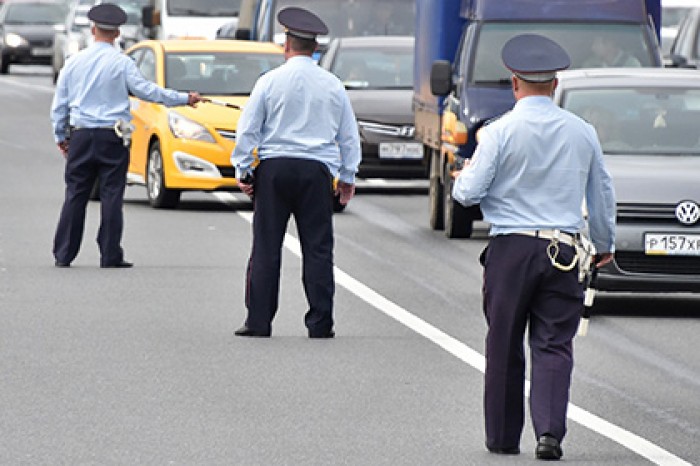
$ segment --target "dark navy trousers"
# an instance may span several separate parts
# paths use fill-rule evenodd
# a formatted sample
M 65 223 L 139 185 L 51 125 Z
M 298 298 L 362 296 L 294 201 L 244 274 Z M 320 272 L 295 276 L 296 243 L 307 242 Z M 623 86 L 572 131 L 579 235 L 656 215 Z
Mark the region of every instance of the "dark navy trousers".
M 78 254 L 81 245 L 85 222 L 86 208 L 95 180 L 99 177 L 100 187 L 101 221 L 97 238 L 101 257 L 101 266 L 117 264 L 123 260 L 123 252 L 121 245 L 123 226 L 123 202 L 129 158 L 129 152 L 113 129 L 76 129 L 71 136 L 65 171 L 65 179 L 66 187 L 65 198 L 55 236 L 53 252 L 56 260 L 60 262 L 70 264 Z
M 247 269 L 246 292 L 246 306 L 248 311 L 246 326 L 252 330 L 268 333 L 278 308 L 279 288 L 282 246 L 289 219 L 293 214 L 296 223 L 302 252 L 302 280 L 309 308 L 305 315 L 305 323 L 310 335 L 326 335 L 333 327 L 333 309 L 334 283 L 333 268 L 332 177 L 326 165 L 316 161 L 294 158 L 274 158 L 263 160 L 255 170 L 254 214 L 253 223 L 253 246 Z
M 536 438 L 546 433 L 562 441 L 566 432 L 566 417 L 573 364 L 573 341 L 578 325 L 583 305 L 583 287 L 578 280 L 578 267 L 566 273 L 557 269 L 551 264 L 546 251 L 549 240 L 521 235 L 501 235 L 491 239 L 484 256 L 484 310 L 488 326 L 486 341 L 486 363 L 484 405 L 487 448 L 509 448 L 519 446 L 524 420 L 524 400 L 525 356 L 523 344 L 526 328 L 529 328 L 529 343 L 531 355 L 531 374 L 530 411 Z M 573 247 L 560 243 L 559 264 L 570 264 L 575 252 Z

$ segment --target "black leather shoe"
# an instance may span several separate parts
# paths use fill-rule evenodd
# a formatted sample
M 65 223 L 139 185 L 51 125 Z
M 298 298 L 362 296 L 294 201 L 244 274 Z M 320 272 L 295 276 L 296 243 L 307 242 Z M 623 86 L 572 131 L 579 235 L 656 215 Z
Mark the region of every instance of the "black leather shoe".
M 251 337 L 270 337 L 270 332 L 261 332 L 253 330 L 244 325 L 244 326 L 235 331 L 234 335 L 238 336 Z
M 309 332 L 309 338 L 316 339 L 325 339 L 334 338 L 335 334 L 336 333 L 332 330 L 327 331 L 329 332 L 318 334 Z
M 559 460 L 563 454 L 559 441 L 555 438 L 548 434 L 544 434 L 539 438 L 535 454 L 536 458 L 542 460 Z
M 55 266 L 61 268 L 65 268 L 70 267 L 70 263 L 64 262 L 63 262 L 56 260 L 55 262 Z
M 503 448 L 493 447 L 489 447 L 487 446 L 488 451 L 491 453 L 505 455 L 516 455 L 520 454 L 520 450 L 519 447 L 507 447 Z
M 121 262 L 114 264 L 106 264 L 100 266 L 103 268 L 129 268 L 133 267 L 133 263 L 132 263 L 122 260 Z

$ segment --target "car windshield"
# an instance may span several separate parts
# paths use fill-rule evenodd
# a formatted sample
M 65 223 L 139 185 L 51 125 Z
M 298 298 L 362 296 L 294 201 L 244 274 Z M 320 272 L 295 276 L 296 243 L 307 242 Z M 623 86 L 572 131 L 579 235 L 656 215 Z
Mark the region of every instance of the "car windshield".
M 198 53 L 171 52 L 166 54 L 165 71 L 165 83 L 166 87 L 184 91 L 197 91 L 203 94 L 212 95 L 249 95 L 259 76 L 269 70 L 278 66 L 284 62 L 283 54 L 227 53 L 206 52 Z
M 641 88 L 577 89 L 565 91 L 562 101 L 562 106 L 583 118 L 593 125 L 596 129 L 604 152 L 610 154 L 700 155 L 700 89 L 672 88 Z
M 415 0 L 347 0 L 339 2 L 331 2 L 327 0 L 277 0 L 277 11 L 288 6 L 295 6 L 305 8 L 317 14 L 328 26 L 330 33 L 333 37 L 345 37 L 375 35 L 414 35 L 415 29 Z M 275 35 L 284 33 L 283 27 L 275 20 Z
M 58 24 L 63 22 L 65 18 L 65 11 L 62 5 L 58 4 L 42 3 L 18 3 L 8 5 L 5 20 L 5 24 Z
M 646 41 L 642 26 L 629 24 L 537 23 L 486 23 L 481 27 L 474 57 L 474 66 L 470 67 L 473 71 L 469 79 L 474 84 L 504 84 L 509 82 L 510 73 L 502 63 L 500 51 L 508 40 L 516 35 L 526 33 L 537 33 L 550 38 L 562 46 L 571 57 L 571 69 L 578 68 L 654 66 L 654 54 L 650 46 Z
M 110 2 L 118 5 L 124 10 L 127 15 L 127 24 L 134 25 L 140 25 L 141 21 L 142 11 L 143 7 L 149 4 L 149 0 L 110 0 Z
M 332 72 L 340 78 L 347 88 L 360 89 L 410 89 L 413 85 L 413 47 L 397 47 L 387 46 L 380 48 L 353 48 L 341 49 L 334 60 Z
M 167 0 L 167 11 L 170 16 L 210 16 L 214 17 L 223 16 L 238 16 L 240 9 L 241 0 Z

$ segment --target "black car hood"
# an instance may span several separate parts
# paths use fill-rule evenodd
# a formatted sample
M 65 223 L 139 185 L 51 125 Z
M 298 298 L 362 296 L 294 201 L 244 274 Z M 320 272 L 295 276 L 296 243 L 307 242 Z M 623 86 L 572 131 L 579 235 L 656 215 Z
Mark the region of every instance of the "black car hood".
M 348 90 L 348 94 L 357 119 L 367 121 L 398 125 L 414 125 L 414 120 L 412 105 L 413 90 L 409 89 L 404 89 L 369 90 L 365 89 L 363 90 Z
M 5 24 L 4 29 L 5 33 L 15 33 L 28 40 L 43 39 L 53 39 L 55 32 L 54 25 L 48 24 Z
M 613 179 L 618 203 L 665 204 L 674 204 L 684 200 L 692 200 L 700 203 L 700 183 L 697 178 L 700 171 L 700 154 L 684 156 L 607 155 L 604 161 Z

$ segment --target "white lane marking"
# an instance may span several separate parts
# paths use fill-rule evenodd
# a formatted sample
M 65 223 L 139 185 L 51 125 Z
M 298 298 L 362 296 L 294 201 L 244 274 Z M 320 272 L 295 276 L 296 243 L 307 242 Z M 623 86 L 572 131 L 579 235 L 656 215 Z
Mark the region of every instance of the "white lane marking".
M 54 92 L 54 85 L 45 85 L 29 83 L 18 81 L 13 78 L 7 78 L 2 80 L 3 84 L 7 84 L 12 85 L 18 87 L 22 87 L 27 89 L 36 90 L 52 93 Z
M 449 353 L 481 372 L 485 372 L 485 357 L 475 350 L 407 311 L 341 270 L 336 266 L 334 270 L 336 283 L 343 287 L 368 304 L 439 346 Z M 651 442 L 569 402 L 568 409 L 568 418 L 587 428 L 604 436 L 658 465 L 671 466 L 691 466 L 691 464 Z M 292 253 L 301 258 L 301 250 L 299 241 L 291 235 L 285 234 L 284 244 Z M 226 203 L 236 199 L 228 193 L 214 193 L 215 197 Z M 240 216 L 251 224 L 253 216 L 252 212 L 236 212 Z M 530 382 L 526 381 L 526 396 L 529 396 Z

